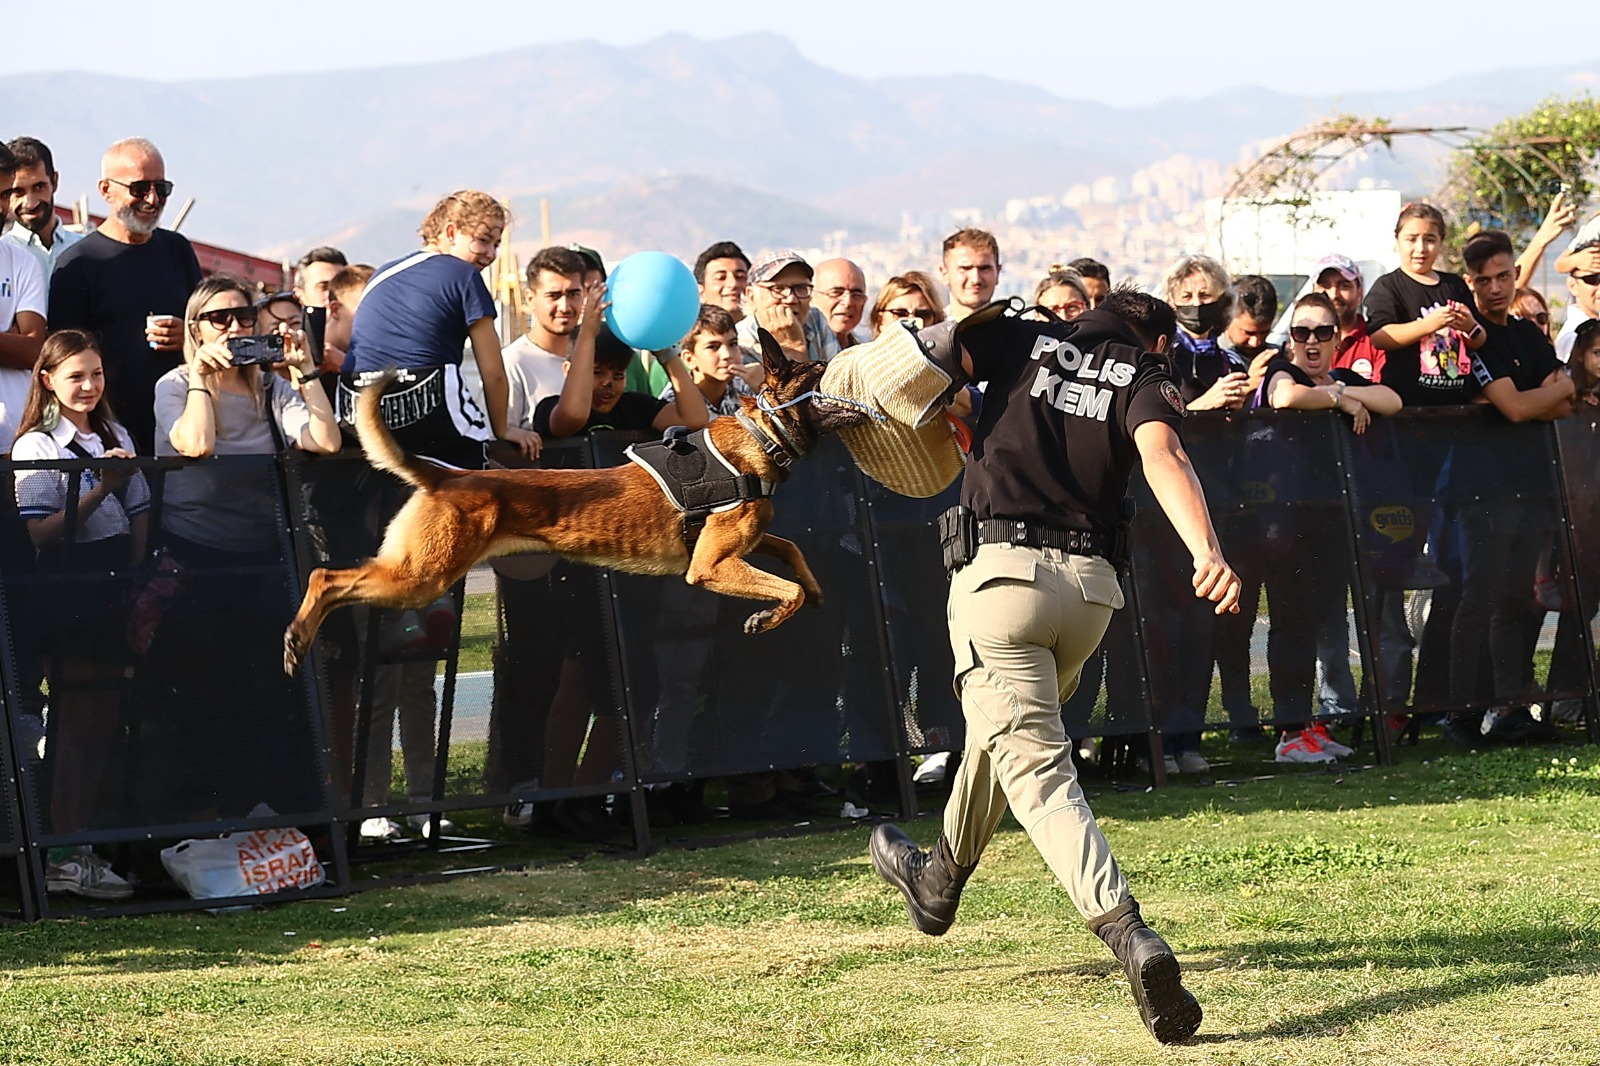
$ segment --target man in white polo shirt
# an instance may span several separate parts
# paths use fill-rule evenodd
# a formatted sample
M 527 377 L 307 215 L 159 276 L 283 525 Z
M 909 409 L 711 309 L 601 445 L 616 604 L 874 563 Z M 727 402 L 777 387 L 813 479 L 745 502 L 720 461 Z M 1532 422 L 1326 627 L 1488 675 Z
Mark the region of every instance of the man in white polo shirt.
M 46 290 L 44 277 L 38 262 L 30 252 L 11 240 L 0 240 L 0 454 L 8 454 L 28 394 L 32 371 L 46 332 Z M 14 159 L 7 147 L 0 145 L 0 175 L 12 173 Z M 9 213 L 9 197 L 0 201 L 0 224 L 4 223 Z
M 6 146 L 13 158 L 0 172 L 0 198 L 7 202 L 14 225 L 2 238 L 30 251 L 39 263 L 47 286 L 49 276 L 63 253 L 85 235 L 63 227 L 55 210 L 54 202 L 59 183 L 50 148 L 36 138 L 24 136 L 13 139 Z

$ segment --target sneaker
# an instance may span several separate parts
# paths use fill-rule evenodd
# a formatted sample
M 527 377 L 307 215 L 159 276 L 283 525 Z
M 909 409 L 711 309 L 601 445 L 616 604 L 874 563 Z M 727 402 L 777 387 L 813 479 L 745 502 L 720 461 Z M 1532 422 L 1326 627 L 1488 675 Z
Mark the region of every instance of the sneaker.
M 1522 707 L 1492 708 L 1484 714 L 1479 730 L 1483 738 L 1494 742 L 1511 743 L 1552 739 L 1555 733 L 1554 727 L 1535 720 L 1527 709 Z
M 17 716 L 15 722 L 17 750 L 21 759 L 34 763 L 42 761 L 45 755 L 46 743 L 46 733 L 42 717 L 36 714 L 24 713 Z
M 508 804 L 505 808 L 502 815 L 502 823 L 509 828 L 527 828 L 532 824 L 535 814 L 535 805 L 530 802 L 521 801 Z
M 374 817 L 366 819 L 361 822 L 359 831 L 361 839 L 365 841 L 389 841 L 403 838 L 405 834 L 399 823 L 392 819 L 385 817 Z
M 133 887 L 113 871 L 109 863 L 86 848 L 80 848 L 60 863 L 46 863 L 47 892 L 52 893 L 71 893 L 87 898 L 103 900 L 121 900 L 129 898 L 133 893 Z
M 948 773 L 948 768 L 951 752 L 937 752 L 926 757 L 913 773 L 913 783 L 917 785 L 936 785 L 945 781 Z
M 1324 722 L 1314 721 L 1307 729 L 1315 738 L 1319 747 L 1324 751 L 1336 758 L 1347 758 L 1356 755 L 1356 750 L 1335 740 L 1330 734 Z
M 1451 582 L 1450 576 L 1445 573 L 1426 555 L 1417 555 L 1411 575 L 1402 583 L 1401 588 L 1412 590 L 1429 590 L 1449 586 Z
M 1076 749 L 1076 755 L 1079 761 L 1086 765 L 1098 765 L 1103 745 L 1102 739 L 1097 737 L 1089 737 L 1079 742 Z
M 420 832 L 425 839 L 431 838 L 432 828 L 432 820 L 429 814 L 413 814 L 406 817 L 407 823 L 414 829 Z M 449 819 L 440 815 L 439 824 L 439 832 L 442 837 L 455 833 L 457 826 Z
M 1322 749 L 1316 737 L 1308 729 L 1297 732 L 1284 732 L 1275 748 L 1275 762 L 1284 763 L 1318 764 L 1335 762 L 1335 758 L 1332 754 Z
M 1167 754 L 1163 759 L 1164 772 L 1169 776 L 1177 776 L 1180 772 L 1180 767 L 1176 758 Z M 1136 757 L 1136 765 L 1141 771 L 1150 772 L 1151 767 L 1147 755 L 1142 753 Z
M 1204 774 L 1210 771 L 1210 763 L 1196 751 L 1180 753 L 1175 760 L 1179 773 L 1188 774 Z

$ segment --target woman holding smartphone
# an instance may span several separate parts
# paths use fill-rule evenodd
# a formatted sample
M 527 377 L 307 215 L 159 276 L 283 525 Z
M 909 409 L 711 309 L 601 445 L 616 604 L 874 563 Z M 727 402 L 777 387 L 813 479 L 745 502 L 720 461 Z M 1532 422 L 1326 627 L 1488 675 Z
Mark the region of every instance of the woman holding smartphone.
M 156 455 L 201 459 L 165 473 L 159 529 L 152 537 L 181 563 L 187 574 L 179 601 L 168 606 L 146 662 L 151 690 L 171 694 L 145 711 L 164 733 L 164 743 L 146 745 L 164 765 L 143 784 L 157 793 L 155 813 L 163 818 L 244 815 L 260 801 L 279 811 L 294 809 L 314 793 L 301 763 L 309 749 L 299 695 L 282 675 L 276 654 L 293 599 L 284 564 L 282 493 L 277 466 L 264 458 L 249 463 L 234 457 L 268 457 L 291 448 L 322 454 L 338 451 L 340 435 L 329 400 L 310 372 L 311 362 L 297 332 L 287 333 L 277 349 L 256 333 L 258 314 L 248 285 L 236 278 L 216 274 L 203 280 L 187 301 L 183 323 L 184 363 L 159 379 L 155 387 Z M 224 757 L 237 749 L 255 753 L 248 763 Z

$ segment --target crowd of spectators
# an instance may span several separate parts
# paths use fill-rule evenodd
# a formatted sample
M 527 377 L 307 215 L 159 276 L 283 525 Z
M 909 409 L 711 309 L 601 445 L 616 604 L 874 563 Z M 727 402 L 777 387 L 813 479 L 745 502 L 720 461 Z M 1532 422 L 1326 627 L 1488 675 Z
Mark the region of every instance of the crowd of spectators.
M 713 243 L 694 262 L 701 312 L 680 346 L 635 353 L 603 326 L 605 262 L 592 248 L 541 248 L 526 264 L 527 333 L 502 346 L 484 270 L 495 261 L 509 217 L 494 197 L 469 189 L 445 195 L 420 223 L 421 246 L 380 265 L 349 264 L 335 248 L 314 248 L 298 262 L 292 289 L 267 293 L 230 276 L 203 276 L 189 241 L 159 224 L 174 187 L 157 146 L 135 137 L 107 148 L 98 185 L 108 216 L 87 235 L 63 225 L 53 206 L 59 180 L 47 145 L 22 136 L 0 150 L 0 431 L 16 460 L 167 455 L 192 459 L 341 450 L 358 392 L 382 386 L 384 420 L 408 450 L 464 468 L 484 468 L 490 441 L 505 442 L 501 462 L 537 462 L 547 442 L 606 429 L 661 431 L 733 413 L 762 380 L 757 330 L 769 332 L 791 360 L 826 360 L 889 329 L 961 319 L 993 301 L 1003 264 L 995 236 L 969 227 L 946 238 L 939 259 L 875 281 L 847 258 L 811 263 L 793 250 L 749 255 L 734 241 Z M 1197 254 L 1178 259 L 1161 285 L 1178 325 L 1160 345 L 1188 411 L 1337 410 L 1360 436 L 1403 407 L 1485 404 L 1509 422 L 1558 419 L 1600 403 L 1600 219 L 1585 225 L 1555 261 L 1572 297 L 1559 332 L 1532 278 L 1547 249 L 1578 220 L 1560 201 L 1520 258 L 1503 233 L 1480 232 L 1459 249 L 1466 276 L 1440 269 L 1448 228 L 1431 205 L 1408 204 L 1395 226 L 1399 268 L 1374 279 L 1332 248 L 1282 319 L 1274 283 Z M 1219 620 L 1181 588 L 1154 604 L 1172 653 L 1150 686 L 1170 773 L 1205 773 L 1200 746 L 1215 666 L 1232 742 L 1272 741 L 1276 760 L 1321 763 L 1352 752 L 1329 731 L 1357 712 L 1346 641 L 1350 565 L 1344 531 L 1325 509 L 1284 502 L 1328 471 L 1293 469 L 1294 421 L 1239 422 L 1253 427 L 1241 453 L 1274 492 L 1220 523 L 1246 589 L 1245 612 Z M 1412 698 L 1407 590 L 1436 590 L 1430 626 L 1451 736 L 1519 740 L 1549 727 L 1529 710 L 1533 679 L 1529 589 L 1562 565 L 1549 501 L 1520 507 L 1413 508 L 1431 548 L 1412 552 L 1405 577 L 1371 603 L 1385 697 L 1401 705 Z M 516 556 L 494 562 L 501 621 L 487 776 L 492 790 L 515 793 L 593 783 L 619 762 L 593 598 L 570 569 L 546 557 Z M 151 488 L 128 469 L 85 470 L 72 494 L 67 473 L 33 470 L 15 480 L 17 528 L 0 541 L 8 568 L 141 566 L 157 551 L 187 566 L 246 572 L 279 550 L 271 487 L 222 464 L 192 463 L 163 477 L 158 528 L 146 528 Z M 371 712 L 357 801 L 381 806 L 388 797 L 393 722 L 398 718 L 407 794 L 421 803 L 435 787 L 433 657 L 456 629 L 450 598 L 383 620 L 379 662 L 364 661 L 365 615 L 328 638 L 351 646 L 330 668 L 329 743 L 348 774 L 353 761 L 356 678 L 372 674 Z M 95 663 L 69 654 L 48 658 L 56 828 L 83 826 L 103 756 Z M 709 645 L 681 640 L 659 657 L 660 695 L 648 752 L 662 773 L 684 767 Z M 1106 265 L 1082 258 L 1049 268 L 1025 313 L 1071 320 L 1098 307 L 1113 282 Z M 1469 465 L 1538 478 L 1508 460 L 1438 443 L 1408 456 L 1410 496 L 1427 501 Z M 283 613 L 270 582 L 227 584 L 226 602 L 190 603 L 198 618 L 250 617 L 243 640 L 271 639 Z M 51 852 L 50 888 L 116 899 L 129 889 L 90 849 Z M 730 784 L 730 800 L 755 812 L 798 811 L 821 786 L 813 777 L 773 774 Z M 333 526 L 338 515 L 376 536 L 400 499 L 393 486 L 329 498 L 312 487 L 311 507 Z M 547 809 L 519 801 L 506 821 L 590 835 L 604 831 L 599 807 L 575 801 Z M 704 631 L 717 605 L 701 590 L 679 589 L 661 602 L 663 634 Z M 1250 649 L 1259 595 L 1268 603 L 1268 709 L 1254 706 Z M 54 609 L 42 631 L 47 643 L 121 628 Z M 1582 671 L 1575 626 L 1562 631 L 1554 671 L 1572 688 Z M 1179 547 L 1157 528 L 1147 540 L 1152 572 Z M 982 418 L 982 393 L 968 388 L 953 405 L 960 417 Z M 401 835 L 402 825 L 380 816 L 362 826 L 372 839 Z M 699 796 L 658 796 L 679 817 L 695 817 Z M 477 384 L 460 371 L 470 352 Z

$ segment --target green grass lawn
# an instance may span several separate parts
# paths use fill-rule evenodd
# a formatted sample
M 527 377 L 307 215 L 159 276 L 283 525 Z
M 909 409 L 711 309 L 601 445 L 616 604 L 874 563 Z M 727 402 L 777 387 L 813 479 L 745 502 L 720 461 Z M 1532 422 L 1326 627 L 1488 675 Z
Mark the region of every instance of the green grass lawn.
M 600 858 L 222 917 L 194 915 L 56 922 L 0 930 L 0 1062 L 82 1063 L 1061 1064 L 1571 1064 L 1600 1062 L 1600 758 L 1588 747 L 1456 754 L 1425 744 L 1392 769 L 1303 772 L 1165 790 L 1092 793 L 1106 831 L 1152 921 L 1176 946 L 1208 1017 L 1192 1046 L 1162 1049 L 1144 1033 L 1116 965 L 1067 904 L 1026 837 L 1008 821 L 970 884 L 956 928 L 937 941 L 912 932 L 898 898 L 875 878 L 865 857 L 866 829 L 659 854 L 642 861 Z M 910 827 L 926 843 L 938 829 L 926 818 Z

